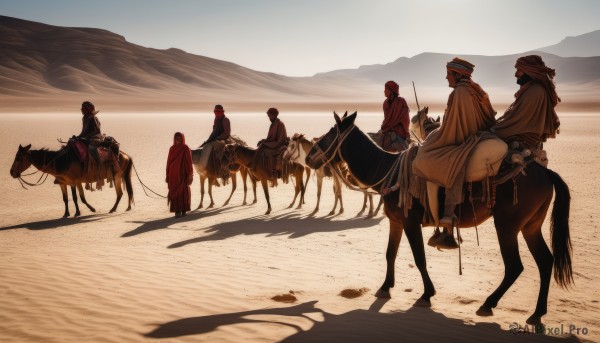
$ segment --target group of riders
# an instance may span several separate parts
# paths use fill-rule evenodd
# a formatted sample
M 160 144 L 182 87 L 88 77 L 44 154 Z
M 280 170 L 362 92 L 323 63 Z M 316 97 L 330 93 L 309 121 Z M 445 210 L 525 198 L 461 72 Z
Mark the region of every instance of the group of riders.
M 446 64 L 448 85 L 453 89 L 449 96 L 441 126 L 430 133 L 421 144 L 412 165 L 413 173 L 445 189 L 443 216 L 438 223 L 448 229 L 435 237 L 437 246 L 447 248 L 457 247 L 450 225 L 456 220 L 455 207 L 463 202 L 466 164 L 473 149 L 480 141 L 493 137 L 501 138 L 513 151 L 520 151 L 542 165 L 547 166 L 547 157 L 542 144 L 549 138 L 554 138 L 559 131 L 560 122 L 554 109 L 560 101 L 554 84 L 555 70 L 546 66 L 541 57 L 536 54 L 517 58 L 515 76 L 520 87 L 515 96 L 515 100 L 498 120 L 487 93 L 471 78 L 475 65 L 463 59 L 455 58 Z M 389 152 L 400 152 L 408 148 L 411 143 L 409 109 L 406 101 L 399 93 L 399 85 L 393 81 L 385 82 L 383 109 L 384 117 L 377 141 L 381 148 Z M 190 190 L 193 174 L 191 151 L 185 144 L 184 134 L 177 132 L 174 137 L 174 143 L 169 152 L 166 181 L 169 187 L 170 210 L 180 216 L 190 209 Z M 255 162 L 265 164 L 273 180 L 281 176 L 283 166 L 282 155 L 289 140 L 284 123 L 278 118 L 279 112 L 276 108 L 269 108 L 267 114 L 271 123 L 266 138 L 259 141 Z M 222 105 L 215 105 L 214 110 L 215 117 L 212 131 L 208 139 L 202 144 L 201 167 L 206 167 L 214 156 L 220 156 L 225 146 L 231 140 L 231 123 Z M 88 143 L 89 159 L 100 160 L 96 148 L 104 144 L 107 138 L 102 134 L 94 105 L 87 101 L 82 104 L 83 128 L 77 139 Z M 113 140 L 107 145 L 117 149 L 117 153 L 110 154 L 114 167 L 118 169 L 118 144 Z M 390 189 L 383 188 L 381 193 L 386 194 Z

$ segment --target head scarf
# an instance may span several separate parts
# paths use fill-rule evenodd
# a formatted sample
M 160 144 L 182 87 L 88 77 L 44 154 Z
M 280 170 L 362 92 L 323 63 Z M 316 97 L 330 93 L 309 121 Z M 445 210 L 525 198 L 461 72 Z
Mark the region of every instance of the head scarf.
M 174 135 L 173 140 L 173 144 L 175 144 L 175 139 L 178 137 L 180 137 L 182 141 L 182 144 L 185 144 L 185 138 L 184 134 L 180 132 L 176 132 Z
M 471 63 L 465 60 L 455 57 L 452 61 L 448 62 L 446 66 L 447 69 L 453 71 L 469 78 L 470 78 L 475 66 Z
M 554 81 L 555 74 L 555 70 L 547 67 L 542 59 L 540 55 L 527 55 L 519 58 L 514 67 L 522 71 L 533 79 L 541 82 L 547 90 L 552 100 L 552 103 L 554 107 L 561 101 L 556 92 Z M 526 88 L 522 87 L 515 95 L 516 98 L 521 95 Z
M 269 115 L 273 115 L 278 116 L 279 112 L 276 108 L 269 108 L 267 112 L 265 112 Z
M 223 116 L 225 112 L 222 105 L 218 104 L 216 106 L 215 104 L 214 112 L 216 116 Z
M 398 95 L 399 93 L 399 85 L 394 81 L 391 80 L 385 83 L 385 88 L 386 88 L 393 92 L 394 94 Z
M 95 106 L 89 101 L 84 101 L 82 104 L 82 110 L 83 108 L 86 112 L 86 114 L 88 113 L 92 115 L 99 113 L 100 112 L 95 110 Z

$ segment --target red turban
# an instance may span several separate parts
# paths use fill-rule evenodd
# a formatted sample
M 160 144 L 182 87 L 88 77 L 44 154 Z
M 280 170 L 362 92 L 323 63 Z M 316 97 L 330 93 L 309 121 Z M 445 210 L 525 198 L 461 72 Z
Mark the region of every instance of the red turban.
M 223 116 L 225 112 L 222 105 L 216 104 L 214 110 L 214 114 L 217 116 Z
M 267 112 L 265 112 L 269 115 L 273 115 L 277 116 L 279 113 L 279 111 L 275 108 L 269 108 Z
M 469 62 L 465 60 L 455 57 L 453 60 L 447 63 L 447 69 L 455 72 L 470 78 L 475 66 Z
M 396 94 L 399 94 L 399 85 L 395 82 L 391 80 L 385 83 L 385 87 L 389 89 Z

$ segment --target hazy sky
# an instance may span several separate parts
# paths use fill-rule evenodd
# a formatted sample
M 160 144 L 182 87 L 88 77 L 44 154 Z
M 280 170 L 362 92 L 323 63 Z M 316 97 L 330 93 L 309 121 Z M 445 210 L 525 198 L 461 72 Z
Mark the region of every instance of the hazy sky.
M 225 0 L 211 1 L 107 0 L 97 1 L 75 0 L 0 0 L 0 14 L 54 25 L 103 28 L 125 36 L 128 41 L 144 46 L 163 49 L 174 47 L 196 54 L 233 62 L 259 71 L 269 71 L 291 76 L 308 76 L 315 73 L 345 68 L 355 68 L 361 65 L 391 62 L 402 56 L 410 57 L 423 52 L 438 52 L 468 54 L 497 55 L 523 52 L 557 43 L 565 37 L 578 35 L 600 29 L 600 0 L 498 0 L 429 0 L 411 1 L 389 0 L 351 0 L 345 1 L 317 0 L 277 1 Z

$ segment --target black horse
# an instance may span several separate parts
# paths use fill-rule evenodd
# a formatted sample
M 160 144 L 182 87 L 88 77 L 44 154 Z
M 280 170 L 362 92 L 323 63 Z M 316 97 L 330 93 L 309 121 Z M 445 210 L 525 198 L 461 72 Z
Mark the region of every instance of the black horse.
M 559 286 L 565 288 L 572 284 L 571 247 L 569 228 L 570 193 L 566 184 L 558 174 L 535 163 L 530 163 L 525 174 L 514 181 L 519 191 L 518 207 L 513 204 L 514 186 L 512 179 L 496 186 L 496 200 L 491 216 L 485 202 L 474 202 L 473 207 L 467 198 L 461 206 L 458 227 L 473 227 L 493 216 L 505 268 L 505 275 L 500 285 L 486 300 L 476 313 L 481 316 L 494 315 L 492 310 L 524 269 L 519 255 L 517 234 L 522 233 L 539 269 L 541 284 L 535 312 L 527 319 L 527 324 L 541 324 L 541 317 L 547 313 L 547 299 L 552 270 L 554 265 L 554 277 Z M 362 184 L 381 190 L 383 181 L 400 155 L 385 152 L 354 124 L 357 113 L 341 118 L 334 113 L 336 125 L 313 146 L 306 159 L 308 165 L 312 168 L 318 168 L 337 154 L 346 162 L 353 176 Z M 436 292 L 427 270 L 421 227 L 424 215 L 424 209 L 416 198 L 412 198 L 413 203 L 406 217 L 403 209 L 397 205 L 400 189 L 384 196 L 386 216 L 390 219 L 389 239 L 386 253 L 387 267 L 386 277 L 376 296 L 382 298 L 390 297 L 389 289 L 395 285 L 394 264 L 402 234 L 405 232 L 424 283 L 424 292 L 415 306 L 431 306 L 430 299 Z M 556 193 L 551 219 L 552 253 L 543 239 L 541 228 L 553 196 L 553 189 Z

